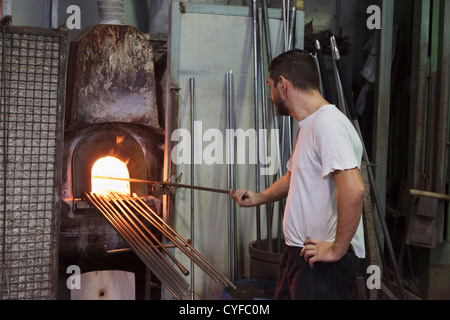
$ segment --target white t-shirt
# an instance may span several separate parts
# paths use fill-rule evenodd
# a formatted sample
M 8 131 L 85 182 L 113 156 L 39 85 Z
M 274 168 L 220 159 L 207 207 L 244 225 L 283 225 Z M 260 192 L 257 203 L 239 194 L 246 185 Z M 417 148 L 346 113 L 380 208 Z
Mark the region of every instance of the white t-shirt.
M 360 168 L 363 148 L 361 141 L 351 122 L 344 114 L 333 105 L 325 105 L 305 119 L 299 123 L 299 131 L 293 152 L 287 164 L 287 168 L 291 171 L 290 187 L 287 199 L 283 224 L 286 243 L 289 246 L 303 247 L 303 243 L 309 238 L 316 238 L 323 241 L 334 241 L 337 227 L 337 212 L 336 189 L 334 178 L 329 174 L 337 170 Z M 354 252 L 360 259 L 365 257 L 363 224 L 361 219 L 357 231 L 351 243 Z

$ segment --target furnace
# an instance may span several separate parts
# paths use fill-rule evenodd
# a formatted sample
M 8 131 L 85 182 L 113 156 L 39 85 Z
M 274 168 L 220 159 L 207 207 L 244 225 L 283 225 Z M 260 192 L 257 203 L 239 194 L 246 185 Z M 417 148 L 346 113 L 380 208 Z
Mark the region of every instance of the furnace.
M 136 271 L 134 264 L 143 264 L 137 259 L 130 259 L 130 266 L 114 265 L 114 256 L 121 254 L 131 255 L 129 244 L 98 211 L 86 198 L 87 193 L 101 194 L 107 191 L 113 191 L 130 195 L 135 194 L 159 215 L 161 210 L 161 200 L 149 192 L 149 185 L 124 181 L 116 181 L 94 178 L 95 175 L 126 178 L 161 180 L 164 152 L 163 144 L 164 136 L 159 124 L 158 108 L 156 104 L 156 93 L 153 50 L 149 37 L 131 26 L 99 24 L 88 28 L 70 43 L 68 61 L 65 118 L 64 144 L 61 193 L 65 204 L 61 213 L 60 248 L 59 252 L 64 262 L 59 271 L 64 272 L 64 266 L 71 264 L 82 264 L 81 268 L 83 272 L 101 268 L 113 269 L 114 267 L 123 268 L 145 275 L 145 271 Z

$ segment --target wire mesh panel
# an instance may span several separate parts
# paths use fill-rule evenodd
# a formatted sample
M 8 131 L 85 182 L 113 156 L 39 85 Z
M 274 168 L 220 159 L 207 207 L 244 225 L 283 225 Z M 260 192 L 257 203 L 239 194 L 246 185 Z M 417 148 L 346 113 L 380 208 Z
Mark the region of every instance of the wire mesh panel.
M 0 267 L 0 299 L 56 299 L 58 238 L 60 205 L 61 163 L 62 155 L 64 74 L 66 55 L 67 31 L 12 26 L 7 28 L 0 28 L 0 92 L 1 96 L 0 127 Z

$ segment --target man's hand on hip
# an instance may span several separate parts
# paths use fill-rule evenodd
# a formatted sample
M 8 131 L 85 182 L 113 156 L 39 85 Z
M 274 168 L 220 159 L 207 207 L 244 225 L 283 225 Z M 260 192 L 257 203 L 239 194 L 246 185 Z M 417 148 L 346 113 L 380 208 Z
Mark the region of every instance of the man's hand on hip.
M 309 238 L 304 243 L 304 247 L 300 254 L 310 266 L 312 268 L 314 267 L 314 263 L 319 262 L 335 262 L 341 259 L 344 255 L 346 251 L 342 252 L 338 252 L 334 246 L 334 242 L 328 242 L 312 238 Z

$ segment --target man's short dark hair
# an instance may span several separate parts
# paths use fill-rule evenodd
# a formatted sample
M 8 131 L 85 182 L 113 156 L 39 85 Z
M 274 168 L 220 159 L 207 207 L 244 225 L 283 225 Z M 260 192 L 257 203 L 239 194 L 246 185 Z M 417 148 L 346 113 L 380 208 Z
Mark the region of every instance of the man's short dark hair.
M 316 64 L 310 53 L 304 50 L 296 49 L 282 53 L 272 61 L 269 67 L 270 78 L 274 81 L 275 87 L 278 83 L 279 77 L 282 76 L 291 82 L 295 88 L 303 90 L 319 90 L 320 84 L 320 79 Z

